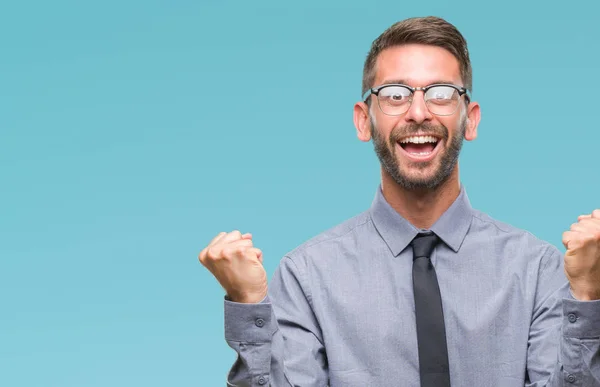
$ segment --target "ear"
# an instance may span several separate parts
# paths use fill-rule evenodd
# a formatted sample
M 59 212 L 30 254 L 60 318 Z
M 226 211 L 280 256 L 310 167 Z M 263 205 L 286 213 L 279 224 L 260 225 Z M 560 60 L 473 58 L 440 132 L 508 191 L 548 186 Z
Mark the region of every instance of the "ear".
M 465 139 L 468 141 L 474 141 L 477 137 L 477 130 L 481 117 L 480 109 L 480 105 L 476 102 L 471 102 L 467 108 L 467 123 L 465 133 Z
M 371 124 L 369 118 L 369 107 L 366 103 L 361 101 L 362 102 L 357 102 L 354 106 L 353 120 L 356 128 L 358 137 L 360 141 L 366 142 L 370 141 L 371 137 Z

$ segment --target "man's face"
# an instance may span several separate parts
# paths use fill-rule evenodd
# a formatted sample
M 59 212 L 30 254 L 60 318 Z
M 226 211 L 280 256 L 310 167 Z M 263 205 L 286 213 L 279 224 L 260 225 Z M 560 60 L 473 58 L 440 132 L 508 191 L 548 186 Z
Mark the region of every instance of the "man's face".
M 467 106 L 464 96 L 460 98 L 458 106 L 454 114 L 447 116 L 434 115 L 428 109 L 423 98 L 423 92 L 416 91 L 408 112 L 398 116 L 385 115 L 380 109 L 374 95 L 370 97 L 370 107 L 368 115 L 375 150 L 383 168 L 399 185 L 406 189 L 434 189 L 449 178 L 456 165 L 467 128 Z M 425 86 L 435 83 L 449 83 L 462 86 L 458 60 L 449 52 L 439 47 L 420 45 L 406 45 L 387 49 L 378 56 L 374 86 L 386 83 L 402 83 L 414 87 Z M 473 133 L 467 133 L 467 139 L 474 139 Z

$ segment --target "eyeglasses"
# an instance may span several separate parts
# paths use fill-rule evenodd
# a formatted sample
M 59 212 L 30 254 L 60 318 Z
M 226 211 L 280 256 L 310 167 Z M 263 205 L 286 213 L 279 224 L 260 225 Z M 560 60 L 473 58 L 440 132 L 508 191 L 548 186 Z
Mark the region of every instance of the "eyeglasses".
M 367 90 L 363 96 L 363 101 L 367 102 L 368 97 L 372 94 L 376 96 L 380 110 L 386 115 L 395 116 L 406 113 L 409 109 L 412 103 L 414 96 L 414 92 L 419 90 L 424 92 L 424 98 L 426 105 L 431 113 L 440 116 L 446 116 L 454 114 L 459 104 L 460 99 L 463 94 L 468 101 L 469 99 L 466 88 L 457 86 L 452 84 L 434 84 L 423 87 L 413 87 L 401 84 L 386 84 Z

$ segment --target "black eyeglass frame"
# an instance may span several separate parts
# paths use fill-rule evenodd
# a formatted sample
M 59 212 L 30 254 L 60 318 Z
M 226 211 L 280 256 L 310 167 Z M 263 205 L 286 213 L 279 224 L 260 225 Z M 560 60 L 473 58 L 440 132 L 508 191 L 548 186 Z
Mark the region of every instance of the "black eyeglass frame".
M 464 87 L 448 83 L 436 83 L 421 87 L 413 87 L 408 85 L 397 83 L 393 83 L 389 84 L 383 84 L 376 87 L 371 88 L 363 93 L 363 102 L 368 103 L 368 99 L 371 95 L 375 95 L 377 98 L 377 103 L 381 112 L 387 115 L 391 115 L 384 112 L 379 103 L 379 92 L 383 89 L 389 87 L 403 87 L 409 89 L 411 92 L 410 103 L 412 104 L 413 99 L 415 91 L 423 91 L 424 94 L 433 87 L 440 86 L 445 86 L 453 88 L 459 93 L 459 98 L 464 95 L 468 104 L 470 101 L 470 97 L 468 93 L 468 90 Z M 451 115 L 455 113 L 456 109 L 451 113 L 446 115 Z M 406 114 L 404 112 L 396 115 Z M 439 115 L 439 114 L 432 113 L 432 114 Z

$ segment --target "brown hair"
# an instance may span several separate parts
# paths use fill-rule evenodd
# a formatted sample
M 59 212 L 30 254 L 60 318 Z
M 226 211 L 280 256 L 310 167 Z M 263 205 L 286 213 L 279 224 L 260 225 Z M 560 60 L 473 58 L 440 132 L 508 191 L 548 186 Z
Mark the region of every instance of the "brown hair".
M 465 88 L 472 92 L 472 70 L 466 40 L 456 27 L 440 17 L 429 16 L 411 18 L 395 23 L 386 30 L 373 42 L 364 64 L 362 86 L 362 95 L 372 86 L 375 78 L 375 68 L 377 57 L 384 49 L 404 44 L 421 44 L 437 46 L 446 49 L 456 57 L 459 63 L 461 76 Z

